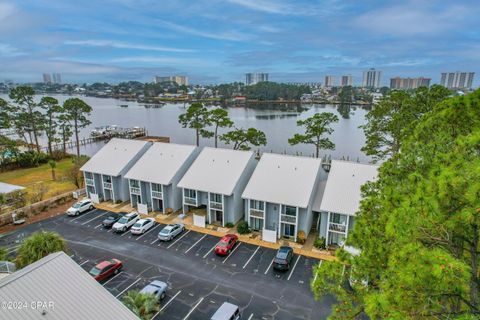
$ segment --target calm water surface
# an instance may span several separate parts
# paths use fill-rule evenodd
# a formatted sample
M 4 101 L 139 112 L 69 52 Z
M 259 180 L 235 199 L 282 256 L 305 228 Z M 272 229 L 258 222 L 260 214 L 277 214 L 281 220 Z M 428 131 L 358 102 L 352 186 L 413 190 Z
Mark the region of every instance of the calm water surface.
M 296 133 L 302 131 L 296 125 L 297 120 L 308 118 L 316 113 L 331 112 L 339 116 L 339 122 L 333 125 L 334 131 L 331 137 L 336 146 L 335 150 L 321 151 L 322 155 L 327 154 L 336 159 L 345 158 L 366 162 L 371 159 L 360 151 L 365 141 L 363 131 L 357 127 L 364 124 L 367 110 L 361 107 L 341 107 L 330 105 L 305 105 L 301 107 L 292 107 L 279 109 L 272 106 L 260 105 L 256 107 L 231 107 L 227 109 L 230 117 L 238 128 L 254 127 L 265 132 L 268 142 L 265 147 L 260 148 L 260 151 L 292 154 L 313 155 L 315 150 L 312 145 L 304 145 L 290 146 L 287 140 Z M 91 106 L 93 110 L 91 117 L 92 124 L 81 131 L 81 137 L 88 137 L 91 130 L 98 126 L 115 125 L 122 127 L 130 127 L 137 126 L 147 128 L 149 135 L 169 136 L 174 143 L 195 144 L 195 134 L 193 130 L 182 128 L 178 122 L 178 116 L 186 111 L 184 104 L 169 104 L 157 109 L 148 109 L 136 102 L 127 102 L 114 99 L 108 99 L 79 96 Z M 82 147 L 82 153 L 92 155 L 105 143 L 102 142 Z M 213 139 L 201 139 L 201 145 L 213 146 Z M 73 96 L 53 95 L 61 102 Z M 119 104 L 128 104 L 129 108 L 121 108 Z M 0 95 L 4 100 L 9 97 Z M 221 141 L 220 146 L 226 146 Z

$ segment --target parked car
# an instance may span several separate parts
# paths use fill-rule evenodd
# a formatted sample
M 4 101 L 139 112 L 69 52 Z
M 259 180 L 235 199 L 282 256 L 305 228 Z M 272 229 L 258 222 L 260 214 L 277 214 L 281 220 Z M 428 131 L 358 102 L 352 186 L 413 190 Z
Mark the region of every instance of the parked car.
M 156 281 L 153 281 L 141 290 L 140 293 L 152 294 L 158 298 L 158 300 L 162 300 L 165 298 L 168 285 L 164 282 L 158 280 L 154 280 Z
M 228 255 L 232 250 L 236 243 L 237 243 L 238 239 L 237 235 L 232 234 L 228 234 L 224 236 L 223 236 L 219 242 L 217 244 L 215 248 L 215 253 L 219 255 Z
M 284 271 L 285 271 L 289 270 L 293 257 L 293 250 L 291 247 L 287 246 L 281 246 L 278 250 L 275 257 L 273 261 L 273 268 L 277 270 Z
M 67 215 L 72 216 L 76 216 L 80 214 L 93 209 L 94 208 L 93 203 L 90 199 L 84 199 L 77 202 L 71 207 L 66 211 Z
M 237 320 L 241 318 L 241 315 L 240 310 L 238 306 L 228 302 L 224 302 L 211 318 L 211 320 Z
M 130 230 L 132 234 L 137 234 L 135 235 L 142 234 L 143 234 L 154 226 L 156 223 L 155 219 L 151 218 L 147 218 L 145 219 L 141 219 L 136 222 L 132 227 Z
M 113 223 L 112 230 L 115 232 L 124 232 L 136 223 L 139 219 L 139 214 L 136 212 L 132 212 L 122 217 L 114 224 Z
M 102 224 L 104 228 L 110 228 L 120 219 L 125 215 L 127 214 L 125 213 L 110 213 L 109 216 L 102 221 Z
M 178 223 L 176 224 L 170 224 L 166 226 L 160 231 L 158 235 L 158 239 L 164 241 L 169 241 L 171 240 L 179 234 L 185 229 L 184 224 Z
M 121 261 L 117 259 L 110 259 L 112 260 L 108 260 L 101 262 L 92 268 L 89 273 L 98 281 L 100 282 L 108 278 L 113 275 L 117 274 L 122 269 L 123 265 Z

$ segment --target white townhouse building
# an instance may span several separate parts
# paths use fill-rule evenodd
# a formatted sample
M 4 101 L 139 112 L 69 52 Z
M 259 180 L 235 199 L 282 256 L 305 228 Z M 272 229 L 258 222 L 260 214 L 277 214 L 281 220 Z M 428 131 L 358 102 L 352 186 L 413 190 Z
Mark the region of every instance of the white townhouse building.
M 153 211 L 164 213 L 169 208 L 175 211 L 182 208 L 182 191 L 177 185 L 200 151 L 196 146 L 156 142 L 148 150 L 133 166 L 124 177 L 129 180 L 130 199 L 132 207 L 136 207 L 140 213 L 146 213 Z
M 241 195 L 257 163 L 253 152 L 249 151 L 240 151 L 228 149 L 204 147 L 178 184 L 183 190 L 183 211 L 187 212 L 194 208 L 204 208 L 206 212 L 206 222 L 211 224 L 216 223 L 224 227 L 226 223 L 235 223 L 243 217 L 243 202 Z
M 314 211 L 319 212 L 319 226 L 320 224 L 319 236 L 326 238 L 326 245 L 342 245 L 347 237 L 349 232 L 353 228 L 356 213 L 359 209 L 361 198 L 361 186 L 370 181 L 376 181 L 378 174 L 378 166 L 375 165 L 344 161 L 332 160 L 330 171 L 326 183 L 319 187 L 314 205 Z
M 297 235 L 300 230 L 308 235 L 312 227 L 313 218 L 312 210 L 316 192 L 319 182 L 326 179 L 326 172 L 321 168 L 321 159 L 276 154 L 264 153 L 259 162 L 242 195 L 245 200 L 245 219 L 252 229 L 262 231 L 262 239 L 269 241 L 277 241 L 270 235 L 276 235 L 276 238 L 288 238 L 296 241 Z
M 150 142 L 137 140 L 113 138 L 80 168 L 84 175 L 87 196 L 94 202 L 97 203 L 104 201 L 123 202 L 129 200 L 129 188 L 128 181 L 124 176 L 135 163 L 148 149 L 153 144 Z

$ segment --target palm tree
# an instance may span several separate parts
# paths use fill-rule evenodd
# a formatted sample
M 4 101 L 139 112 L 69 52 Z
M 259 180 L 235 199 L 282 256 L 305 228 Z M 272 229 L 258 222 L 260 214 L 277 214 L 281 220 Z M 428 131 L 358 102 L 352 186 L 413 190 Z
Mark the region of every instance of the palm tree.
M 130 290 L 123 298 L 123 303 L 135 314 L 142 319 L 147 319 L 149 320 L 159 311 L 160 305 L 157 297 L 152 294 L 140 293 L 139 290 Z
M 16 264 L 18 268 L 22 268 L 52 253 L 66 250 L 66 245 L 65 241 L 58 233 L 52 232 L 40 231 L 42 232 L 36 232 L 26 239 L 20 247 L 16 259 Z
M 55 169 L 57 165 L 56 161 L 52 159 L 48 163 L 51 168 L 52 174 L 52 180 L 56 180 L 56 178 Z

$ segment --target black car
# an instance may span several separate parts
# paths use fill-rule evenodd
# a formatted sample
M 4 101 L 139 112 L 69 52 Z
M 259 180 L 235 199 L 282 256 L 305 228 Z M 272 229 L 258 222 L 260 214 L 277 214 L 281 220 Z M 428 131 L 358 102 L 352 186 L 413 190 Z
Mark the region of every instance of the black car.
M 278 250 L 275 257 L 273 261 L 273 268 L 277 270 L 285 271 L 289 270 L 291 262 L 293 258 L 293 250 L 291 247 L 287 246 L 281 246 Z
M 104 228 L 110 228 L 121 218 L 126 214 L 123 213 L 111 213 L 107 218 L 103 220 L 102 224 Z

